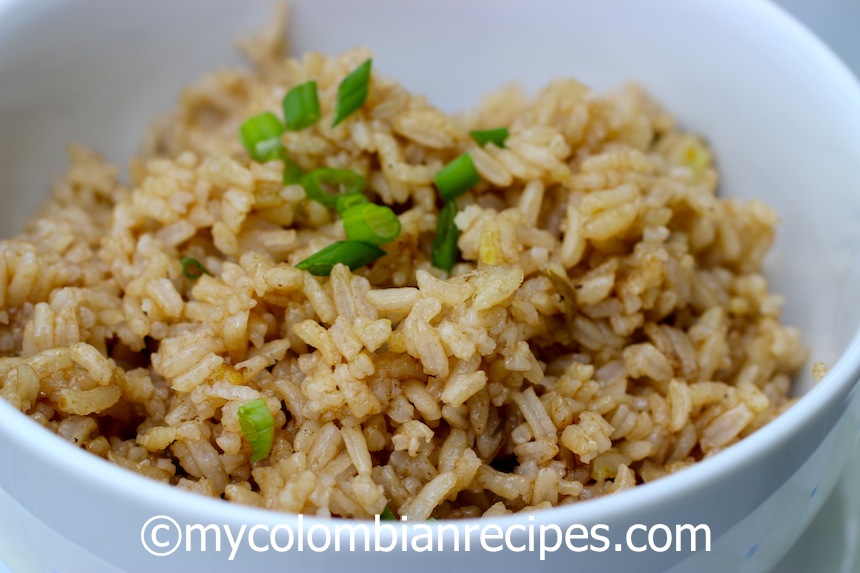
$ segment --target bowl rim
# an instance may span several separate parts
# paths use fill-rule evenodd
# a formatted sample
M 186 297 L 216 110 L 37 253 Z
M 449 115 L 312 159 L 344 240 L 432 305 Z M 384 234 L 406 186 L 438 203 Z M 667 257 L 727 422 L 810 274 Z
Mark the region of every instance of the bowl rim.
M 700 461 L 678 472 L 619 493 L 537 512 L 489 518 L 471 518 L 445 522 L 456 525 L 460 532 L 468 525 L 494 523 L 505 525 L 524 522 L 527 516 L 536 523 L 595 523 L 613 519 L 631 512 L 631 507 L 645 508 L 663 504 L 682 493 L 699 488 L 706 482 L 719 480 L 799 433 L 824 410 L 846 397 L 860 380 L 860 324 L 848 344 L 825 378 L 800 397 L 796 404 L 760 429 L 712 457 Z M 274 524 L 294 524 L 299 514 L 247 506 L 191 493 L 127 470 L 83 450 L 41 426 L 3 400 L 0 400 L 0 436 L 27 450 L 44 465 L 57 467 L 90 483 L 99 491 L 110 490 L 153 508 L 167 508 L 177 516 L 181 513 L 214 523 L 220 522 Z M 821 67 L 820 71 L 842 84 L 843 96 L 856 102 L 855 123 L 860 124 L 860 83 L 850 70 L 828 46 L 795 18 L 770 0 L 747 0 L 743 8 L 750 14 L 776 25 L 787 40 L 800 44 L 814 56 Z M 331 526 L 344 520 L 305 515 L 304 522 Z M 24 0 L 0 0 L 0 15 L 17 6 L 29 6 Z

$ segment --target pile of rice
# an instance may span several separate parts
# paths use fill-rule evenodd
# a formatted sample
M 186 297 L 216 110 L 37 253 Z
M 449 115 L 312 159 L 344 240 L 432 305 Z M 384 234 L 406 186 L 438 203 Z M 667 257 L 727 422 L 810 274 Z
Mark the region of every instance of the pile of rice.
M 451 118 L 396 83 L 374 73 L 367 102 L 359 112 L 333 129 L 331 120 L 337 86 L 370 53 L 360 48 L 335 58 L 311 53 L 297 60 L 278 58 L 275 37 L 251 51 L 257 70 L 215 72 L 183 92 L 177 110 L 156 124 L 123 184 L 118 171 L 88 149 L 72 146 L 68 171 L 55 185 L 52 198 L 23 234 L 0 244 L 0 395 L 33 420 L 80 447 L 131 470 L 190 491 L 255 506 L 308 514 L 366 518 L 389 508 L 414 520 L 492 515 L 563 505 L 620 491 L 682 469 L 746 437 L 790 406 L 790 377 L 806 358 L 798 331 L 780 324 L 781 297 L 770 293 L 760 270 L 778 219 L 764 203 L 717 199 L 717 175 L 703 139 L 677 130 L 672 119 L 633 86 L 602 97 L 572 79 L 554 81 L 529 101 L 514 87 L 489 97 L 476 112 Z M 404 229 L 385 257 L 353 273 L 341 265 L 324 279 L 293 268 L 296 263 L 345 235 L 336 214 L 306 197 L 301 185 L 283 186 L 281 162 L 251 162 L 237 136 L 240 123 L 259 112 L 276 110 L 289 87 L 316 79 L 324 118 L 308 129 L 283 135 L 285 150 L 302 168 L 350 168 L 366 176 L 371 200 L 394 207 Z M 461 259 L 450 277 L 429 263 L 440 200 L 432 182 L 436 171 L 463 152 L 470 153 L 483 182 L 458 199 Z M 262 396 L 276 420 L 274 446 L 268 457 L 254 464 L 237 416 L 238 407 Z M 468 136 L 469 129 L 510 127 L 506 148 L 478 147 Z M 193 280 L 183 275 L 181 258 L 195 257 L 212 273 Z

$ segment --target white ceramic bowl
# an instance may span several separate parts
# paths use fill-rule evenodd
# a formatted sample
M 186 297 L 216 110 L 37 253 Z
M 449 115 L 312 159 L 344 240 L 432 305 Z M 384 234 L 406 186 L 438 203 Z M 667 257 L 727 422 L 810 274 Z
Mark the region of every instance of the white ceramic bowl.
M 481 94 L 514 80 L 534 89 L 554 77 L 572 75 L 603 91 L 635 78 L 688 128 L 706 135 L 716 151 L 725 196 L 765 199 L 782 217 L 778 240 L 766 267 L 773 285 L 788 297 L 785 320 L 801 327 L 813 358 L 832 365 L 828 378 L 813 388 L 808 366 L 795 385 L 802 399 L 782 417 L 732 448 L 683 472 L 621 494 L 533 515 L 534 524 L 608 525 L 609 550 L 574 553 L 561 549 L 541 561 L 534 552 L 482 552 L 474 534 L 471 552 L 256 553 L 246 543 L 231 562 L 226 538 L 222 553 L 178 550 L 167 558 L 152 557 L 141 545 L 140 527 L 153 515 L 168 514 L 180 524 L 297 525 L 297 517 L 196 497 L 131 474 L 66 444 L 0 401 L 0 556 L 16 571 L 141 572 L 145 571 L 422 570 L 689 571 L 767 571 L 797 538 L 830 491 L 858 434 L 860 342 L 856 334 L 860 320 L 860 192 L 860 88 L 845 67 L 817 40 L 777 8 L 760 0 L 733 0 L 693 3 L 678 1 L 445 0 L 435 1 L 295 1 L 292 44 L 296 51 L 311 49 L 335 53 L 361 43 L 376 51 L 375 66 L 449 111 L 473 106 Z M 51 176 L 62 171 L 67 140 L 85 141 L 122 165 L 130 157 L 146 123 L 204 71 L 238 62 L 232 39 L 257 28 L 270 14 L 270 2 L 153 2 L 0 0 L 0 230 L 10 235 L 45 197 Z M 708 524 L 712 537 L 711 551 L 632 552 L 622 544 L 631 524 Z M 498 524 L 531 523 L 523 515 L 499 520 Z M 334 521 L 307 519 L 306 528 L 316 522 L 333 531 Z

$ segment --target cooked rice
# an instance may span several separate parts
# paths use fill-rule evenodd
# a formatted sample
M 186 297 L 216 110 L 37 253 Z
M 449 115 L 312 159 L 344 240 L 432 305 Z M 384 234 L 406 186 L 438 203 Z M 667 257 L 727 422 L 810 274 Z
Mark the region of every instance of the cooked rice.
M 250 51 L 257 70 L 214 72 L 183 92 L 177 110 L 156 123 L 126 183 L 96 153 L 76 145 L 70 148 L 70 167 L 54 188 L 52 198 L 23 234 L 0 244 L 0 395 L 31 418 L 74 444 L 133 471 L 191 491 L 254 506 L 316 515 L 367 518 L 389 507 L 412 520 L 495 515 L 573 503 L 633 487 L 687 467 L 754 432 L 789 406 L 790 377 L 805 359 L 798 331 L 780 324 L 781 297 L 770 293 L 760 267 L 774 236 L 775 214 L 761 202 L 718 199 L 716 171 L 704 140 L 679 130 L 668 115 L 634 86 L 601 97 L 573 79 L 554 81 L 530 101 L 515 87 L 500 91 L 473 113 L 451 118 L 396 83 L 374 73 L 368 101 L 356 115 L 336 127 L 329 126 L 339 80 L 371 54 L 360 48 L 335 58 L 313 53 L 286 61 L 277 56 L 278 35 Z M 242 120 L 276 108 L 291 85 L 316 79 L 324 119 L 306 130 L 283 135 L 286 150 L 305 170 L 323 166 L 354 169 L 366 177 L 373 200 L 396 208 L 404 230 L 383 259 L 354 273 L 340 265 L 324 280 L 293 268 L 298 261 L 345 235 L 341 223 L 324 206 L 307 200 L 300 185 L 282 186 L 280 161 L 259 165 L 248 158 L 236 135 Z M 449 278 L 429 262 L 439 203 L 431 178 L 443 165 L 468 150 L 483 181 L 458 200 L 461 260 Z M 262 396 L 275 418 L 276 430 L 272 454 L 255 464 L 239 423 L 237 408 Z M 467 131 L 509 125 L 507 146 L 478 148 Z M 182 274 L 181 258 L 195 257 L 212 273 L 193 281 Z

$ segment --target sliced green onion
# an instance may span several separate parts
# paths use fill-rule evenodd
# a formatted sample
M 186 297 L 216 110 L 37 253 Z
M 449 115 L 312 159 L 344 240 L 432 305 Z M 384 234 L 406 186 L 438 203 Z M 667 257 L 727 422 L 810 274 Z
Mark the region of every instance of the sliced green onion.
M 253 160 L 263 163 L 272 160 L 281 158 L 284 150 L 280 138 L 284 131 L 284 127 L 276 116 L 270 112 L 264 112 L 245 121 L 240 128 L 240 138 L 243 145 Z
M 301 179 L 301 183 L 309 199 L 315 200 L 329 207 L 335 207 L 338 193 L 343 194 L 361 192 L 365 189 L 365 178 L 354 171 L 346 169 L 319 168 L 304 175 Z M 331 190 L 331 186 L 336 188 Z
M 397 521 L 398 519 L 394 513 L 387 504 L 384 509 L 380 515 L 380 520 L 392 520 Z M 429 522 L 437 522 L 438 520 L 432 517 L 429 517 L 424 521 Z
M 492 142 L 497 146 L 501 148 L 505 147 L 505 142 L 509 135 L 509 130 L 505 127 L 492 129 L 471 131 L 470 134 L 474 141 L 481 147 L 485 146 L 488 142 Z
M 446 201 L 438 216 L 436 232 L 431 248 L 431 261 L 434 266 L 450 273 L 453 266 L 459 257 L 459 253 L 457 243 L 459 236 L 459 230 L 455 224 L 454 219 L 458 211 L 456 204 L 452 201 Z
M 383 511 L 380 515 L 380 520 L 397 520 L 397 518 L 393 512 L 387 504 Z
M 274 433 L 274 419 L 268 408 L 267 404 L 263 397 L 240 406 L 237 412 L 239 422 L 243 432 L 253 449 L 251 460 L 254 463 L 268 456 L 271 451 Z
M 320 112 L 317 93 L 317 85 L 315 81 L 310 81 L 294 87 L 283 97 L 282 105 L 286 128 L 293 131 L 301 130 L 315 123 L 320 117 Z
M 346 265 L 353 271 L 372 262 L 386 254 L 383 250 L 377 246 L 367 243 L 356 241 L 338 241 L 319 251 L 297 264 L 296 268 L 308 271 L 315 276 L 328 276 L 335 265 L 339 263 Z
M 359 241 L 379 246 L 392 241 L 398 237 L 401 230 L 401 224 L 396 214 L 388 206 L 369 203 L 351 206 L 341 213 L 346 237 L 352 241 Z
M 335 106 L 334 118 L 332 126 L 336 126 L 363 105 L 368 95 L 371 73 L 372 59 L 367 59 L 341 81 L 339 86 Z
M 341 214 L 351 207 L 358 205 L 365 204 L 369 202 L 368 198 L 362 192 L 349 192 L 347 193 L 336 195 L 335 207 L 337 212 Z
M 183 257 L 181 260 L 183 274 L 188 278 L 194 280 L 198 279 L 204 274 L 212 276 L 210 272 L 196 259 L 189 257 Z
M 300 166 L 284 154 L 282 157 L 284 164 L 284 168 L 283 181 L 284 185 L 290 185 L 300 183 L 304 173 Z
M 480 177 L 469 154 L 464 153 L 452 161 L 436 173 L 434 180 L 436 187 L 443 199 L 447 200 L 451 200 L 465 192 L 474 186 L 480 181 Z

